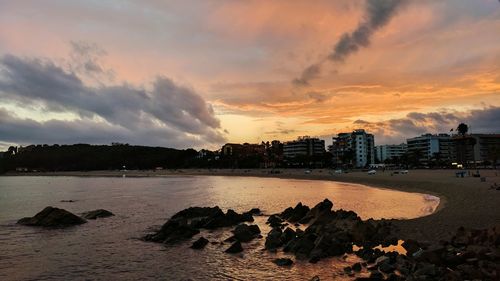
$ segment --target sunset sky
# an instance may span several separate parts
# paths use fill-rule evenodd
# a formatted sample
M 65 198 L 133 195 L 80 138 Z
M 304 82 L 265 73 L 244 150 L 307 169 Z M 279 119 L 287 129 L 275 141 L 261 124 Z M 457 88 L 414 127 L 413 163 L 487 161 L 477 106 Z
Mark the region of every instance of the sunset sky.
M 70 143 L 108 144 L 114 142 L 182 148 L 216 148 L 226 142 L 257 142 L 276 139 L 290 140 L 302 135 L 318 136 L 330 143 L 332 135 L 362 127 L 375 134 L 375 144 L 399 143 L 410 137 L 426 133 L 448 132 L 462 122 L 469 124 L 473 133 L 500 133 L 500 2 L 496 0 L 437 0 L 253 1 L 249 0 L 147 1 L 65 1 L 0 1 L 0 150 L 11 145 Z

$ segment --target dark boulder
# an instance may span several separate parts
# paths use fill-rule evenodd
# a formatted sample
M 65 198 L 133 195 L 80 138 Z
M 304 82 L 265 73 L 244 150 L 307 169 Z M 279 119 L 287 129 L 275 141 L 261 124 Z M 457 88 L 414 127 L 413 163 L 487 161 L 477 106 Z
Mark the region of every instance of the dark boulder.
M 282 244 L 286 244 L 287 243 L 296 237 L 296 232 L 292 229 L 288 227 L 283 231 L 283 232 L 280 238 Z
M 210 217 L 215 216 L 218 214 L 222 213 L 222 210 L 217 206 L 213 207 L 190 207 L 181 211 L 180 211 L 172 216 L 171 219 L 183 218 L 187 219 L 201 217 Z
M 115 215 L 111 212 L 103 209 L 98 209 L 96 210 L 95 210 L 83 213 L 82 216 L 86 219 L 91 219 L 104 218 L 113 216 Z
M 294 208 L 293 207 L 289 207 L 284 210 L 284 211 L 279 214 L 280 217 L 284 219 L 288 219 L 293 213 L 294 212 Z M 302 205 L 301 203 L 298 204 Z
M 327 199 L 323 199 L 325 200 L 319 203 L 308 212 L 299 222 L 303 224 L 308 223 L 312 220 L 317 218 L 323 215 L 330 213 L 331 210 L 333 206 L 333 203 Z
M 353 242 L 360 244 L 366 244 L 367 242 L 371 242 L 372 238 L 377 234 L 377 230 L 376 228 L 371 222 L 367 221 L 357 221 L 353 226 L 351 230 L 352 238 L 353 236 Z M 379 244 L 375 242 L 374 242 L 374 244 Z
M 358 263 L 353 264 L 352 266 L 352 270 L 358 272 L 360 272 L 362 270 L 362 266 L 361 263 L 358 262 Z
M 307 206 L 301 204 L 303 203 L 299 202 L 292 211 L 289 211 L 289 209 L 287 209 L 283 212 L 281 216 L 282 218 L 291 222 L 297 222 L 301 220 L 310 210 L 311 209 Z
M 283 221 L 279 216 L 275 215 L 271 215 L 268 219 L 267 222 L 272 228 L 279 227 L 281 227 L 283 222 Z
M 283 233 L 281 229 L 277 227 L 275 228 L 273 228 L 268 234 L 266 238 L 265 244 L 265 248 L 268 250 L 273 250 L 279 248 L 282 244 L 282 242 L 281 237 Z
M 187 220 L 183 219 L 171 219 L 165 223 L 157 233 L 145 235 L 144 240 L 146 241 L 166 243 L 173 243 L 188 239 L 200 232 L 199 230 L 192 227 L 188 225 Z
M 258 208 L 253 208 L 249 211 L 245 213 L 248 213 L 252 215 L 259 215 L 261 214 L 261 210 Z
M 315 246 L 314 241 L 316 240 L 316 236 L 313 234 L 307 234 L 299 236 L 288 243 L 287 246 L 289 246 L 289 250 L 297 256 L 297 257 L 302 258 L 307 258 Z
M 67 211 L 66 210 L 52 207 L 49 206 L 45 208 L 40 212 L 33 217 L 28 217 L 20 219 L 17 223 L 23 225 L 33 226 L 50 227 L 64 227 L 82 224 L 87 222 L 86 220 Z
M 237 226 L 236 227 L 233 231 L 235 239 L 241 242 L 246 242 L 250 241 L 255 238 L 256 238 L 260 231 L 259 227 L 257 225 L 253 225 L 241 224 Z
M 227 253 L 238 253 L 243 251 L 243 249 L 241 243 L 242 242 L 237 241 L 233 243 L 229 248 L 224 251 Z
M 407 255 L 410 256 L 414 254 L 416 252 L 421 248 L 420 244 L 416 241 L 411 239 L 407 239 L 402 243 L 402 247 L 407 251 Z
M 190 248 L 195 249 L 203 249 L 209 242 L 210 241 L 203 237 L 200 237 L 199 239 L 194 242 Z
M 290 266 L 294 263 L 293 262 L 291 259 L 287 258 L 279 258 L 272 261 L 274 262 L 274 263 L 279 266 Z
M 229 208 L 225 215 L 222 211 L 214 213 L 214 214 L 206 219 L 205 224 L 201 227 L 208 229 L 213 229 L 221 227 L 227 227 L 231 226 L 236 225 L 243 222 L 253 222 L 254 220 L 250 213 L 246 213 L 240 214 Z

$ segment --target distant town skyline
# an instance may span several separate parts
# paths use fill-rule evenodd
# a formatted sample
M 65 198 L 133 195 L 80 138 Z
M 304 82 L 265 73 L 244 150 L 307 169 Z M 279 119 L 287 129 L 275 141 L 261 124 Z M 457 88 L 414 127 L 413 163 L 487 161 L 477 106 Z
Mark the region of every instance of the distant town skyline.
M 362 129 L 374 135 L 376 144 L 398 144 L 425 133 L 447 133 L 461 122 L 468 124 L 472 133 L 500 133 L 500 3 L 496 0 L 465 0 L 421 1 L 412 0 L 278 1 L 18 1 L 0 0 L 0 151 L 11 145 L 70 143 L 109 144 L 113 142 L 180 148 L 220 148 L 222 144 L 278 140 L 289 141 L 303 135 L 319 137 L 329 143 L 339 133 Z

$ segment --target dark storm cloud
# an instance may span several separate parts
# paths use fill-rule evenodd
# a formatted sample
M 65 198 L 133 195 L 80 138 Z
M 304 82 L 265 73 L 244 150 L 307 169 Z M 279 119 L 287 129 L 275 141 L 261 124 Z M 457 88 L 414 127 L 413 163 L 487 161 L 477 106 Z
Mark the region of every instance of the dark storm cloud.
M 26 105 L 41 105 L 46 111 L 64 111 L 75 112 L 80 115 L 82 119 L 102 118 L 111 126 L 142 132 L 146 131 L 160 133 L 176 132 L 181 135 L 191 134 L 210 143 L 221 142 L 224 138 L 219 131 L 221 122 L 215 117 L 212 107 L 205 100 L 190 88 L 178 86 L 171 80 L 165 77 L 157 77 L 149 90 L 142 87 L 137 87 L 127 84 L 112 86 L 89 87 L 73 72 L 68 72 L 49 60 L 19 58 L 11 55 L 5 55 L 0 60 L 0 98 Z M 64 124 L 55 122 L 51 124 L 35 122 L 32 126 L 44 126 L 53 125 L 45 129 L 64 129 Z M 89 132 L 97 137 L 102 131 L 98 128 L 93 132 Z M 78 133 L 78 126 L 67 132 Z M 168 139 L 175 139 L 172 133 L 164 144 L 169 145 Z M 151 135 L 142 135 L 143 139 L 148 139 Z M 4 134 L 0 134 L 1 138 L 8 138 Z M 116 133 L 123 137 L 122 131 Z
M 493 106 L 482 109 L 478 109 L 465 112 L 439 112 L 423 113 L 411 112 L 404 118 L 394 119 L 378 122 L 371 122 L 364 120 L 357 120 L 352 124 L 357 127 L 364 128 L 375 134 L 377 144 L 396 143 L 404 142 L 406 138 L 414 137 L 426 133 L 447 133 L 456 128 L 458 124 L 463 122 L 469 125 L 470 133 L 500 133 L 500 107 Z
M 123 127 L 95 121 L 87 119 L 70 121 L 56 120 L 41 122 L 29 119 L 22 119 L 17 117 L 11 113 L 4 110 L 0 109 L 0 135 L 3 141 L 9 143 L 13 143 L 25 145 L 30 144 L 71 144 L 78 143 L 101 144 L 116 142 L 157 146 L 167 146 L 182 148 L 199 146 L 200 147 L 207 146 L 207 140 L 195 137 L 182 132 L 165 127 L 145 127 L 132 130 Z
M 361 49 L 369 46 L 371 38 L 375 32 L 387 24 L 394 15 L 398 9 L 406 0 L 366 0 L 366 6 L 364 18 L 353 32 L 343 34 L 333 48 L 333 52 L 328 55 L 328 59 L 337 62 L 342 62 L 350 55 Z M 309 85 L 309 80 L 316 78 L 320 75 L 322 62 L 318 63 L 312 64 L 303 71 L 300 77 L 293 80 L 294 84 L 299 86 L 304 85 Z
M 352 33 L 344 33 L 334 47 L 333 53 L 329 54 L 329 59 L 336 61 L 343 61 L 346 57 L 362 48 L 369 46 L 371 38 L 376 31 L 387 24 L 404 1 L 405 0 L 366 0 L 366 10 L 364 19 Z

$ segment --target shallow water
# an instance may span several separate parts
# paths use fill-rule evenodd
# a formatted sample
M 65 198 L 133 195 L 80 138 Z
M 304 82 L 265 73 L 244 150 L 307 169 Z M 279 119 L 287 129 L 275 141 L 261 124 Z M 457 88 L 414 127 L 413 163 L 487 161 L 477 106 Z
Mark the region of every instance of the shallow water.
M 355 256 L 348 256 L 346 260 L 337 257 L 311 264 L 306 261 L 298 261 L 291 267 L 278 267 L 271 262 L 283 253 L 273 254 L 262 250 L 264 239 L 256 239 L 243 245 L 245 251 L 238 256 L 224 253 L 229 244 L 210 244 L 202 251 L 189 249 L 190 243 L 198 238 L 173 246 L 144 242 L 137 239 L 164 223 L 173 213 L 190 206 L 219 206 L 224 210 L 231 208 L 239 212 L 258 207 L 267 214 L 278 212 L 300 201 L 311 207 L 326 198 L 334 202 L 334 209 L 344 209 L 356 211 L 362 218 L 413 218 L 431 214 L 440 202 L 438 198 L 422 194 L 401 192 L 358 185 L 334 182 L 248 177 L 196 176 L 184 177 L 138 178 L 36 177 L 0 177 L 0 280 L 143 280 L 147 279 L 182 280 L 307 280 L 318 274 L 322 280 L 334 280 L 351 279 L 342 274 L 342 268 L 357 260 Z M 33 215 L 47 206 L 55 206 L 76 213 L 102 208 L 112 211 L 117 216 L 89 222 L 83 225 L 64 229 L 44 229 L 15 225 L 19 218 Z M 201 233 L 211 241 L 222 241 L 231 235 L 228 229 Z M 265 223 L 267 216 L 254 217 L 265 236 L 269 230 Z M 72 203 L 65 203 L 60 200 L 77 200 Z

